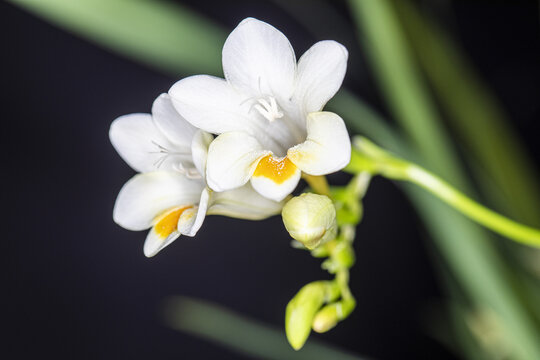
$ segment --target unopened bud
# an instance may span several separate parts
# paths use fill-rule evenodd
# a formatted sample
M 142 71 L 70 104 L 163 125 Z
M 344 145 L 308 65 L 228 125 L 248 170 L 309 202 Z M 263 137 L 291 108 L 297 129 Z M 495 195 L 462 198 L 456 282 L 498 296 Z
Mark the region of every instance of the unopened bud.
M 300 242 L 309 249 L 313 249 L 319 245 L 336 237 L 337 230 L 336 219 L 336 211 L 331 199 L 326 196 L 309 193 L 305 193 L 301 195 L 293 198 L 287 202 L 282 211 L 282 216 L 284 224 L 291 237 Z
M 288 304 L 286 309 L 285 324 L 285 328 L 288 341 L 295 350 L 302 348 L 310 334 L 314 317 L 324 303 L 335 299 L 339 294 L 339 290 L 334 282 L 326 281 L 317 281 L 305 285 L 293 298 Z
M 313 320 L 312 327 L 315 332 L 322 333 L 326 332 L 333 328 L 340 321 L 344 319 L 354 310 L 355 304 L 355 299 L 348 299 L 346 300 L 342 300 L 325 306 L 320 310 L 318 311 Z

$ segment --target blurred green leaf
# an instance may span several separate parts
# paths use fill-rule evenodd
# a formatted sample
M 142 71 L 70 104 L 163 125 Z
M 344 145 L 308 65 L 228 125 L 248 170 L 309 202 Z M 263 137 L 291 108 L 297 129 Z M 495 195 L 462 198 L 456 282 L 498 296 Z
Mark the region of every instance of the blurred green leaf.
M 531 160 L 503 109 L 492 92 L 477 74 L 458 44 L 434 22 L 424 14 L 409 0 L 393 1 L 404 28 L 417 57 L 443 108 L 449 116 L 450 124 L 463 144 L 467 153 L 465 160 L 469 161 L 482 192 L 495 207 L 517 219 L 521 219 L 525 223 L 536 225 L 540 224 L 540 191 L 537 167 Z M 531 249 L 515 248 L 519 252 L 515 260 L 518 264 L 513 269 L 523 295 L 523 300 L 536 315 L 536 319 L 540 320 L 540 282 L 521 272 L 524 265 L 530 269 L 535 268 L 521 259 L 537 257 L 538 252 Z
M 387 1 L 368 1 L 350 1 L 352 12 L 361 30 L 360 35 L 364 43 L 367 54 L 380 85 L 394 115 L 409 136 L 413 144 L 425 160 L 425 166 L 441 175 L 458 187 L 464 188 L 464 177 L 460 175 L 459 163 L 449 140 L 445 135 L 445 130 L 442 126 L 437 112 L 432 102 L 427 89 L 422 82 L 418 81 L 419 73 L 402 38 L 399 27 Z
M 286 359 L 311 360 L 321 359 L 344 360 L 358 360 L 362 358 L 331 346 L 320 343 L 312 338 L 300 351 L 293 350 L 287 342 L 283 331 L 247 318 L 224 308 L 204 301 L 185 297 L 172 297 L 165 304 L 163 313 L 165 321 L 173 328 L 208 340 L 222 345 L 239 352 L 259 359 L 278 360 Z
M 407 151 L 408 146 L 394 129 L 382 119 L 382 117 L 361 100 L 353 94 L 345 89 L 341 89 L 327 104 L 326 108 L 339 114 L 346 121 L 349 131 L 353 134 L 362 134 L 381 145 L 390 150 L 396 152 L 405 157 L 410 156 L 410 151 Z
M 399 0 L 393 2 L 400 14 L 400 19 L 408 33 L 408 37 L 418 59 L 444 108 L 450 116 L 451 124 L 457 130 L 459 138 L 465 143 L 468 157 L 476 158 L 474 165 L 483 167 L 488 178 L 496 184 L 490 196 L 497 206 L 515 217 L 533 225 L 540 223 L 540 191 L 536 167 L 531 161 L 494 96 L 477 75 L 458 47 L 437 25 L 421 14 L 410 1 Z M 488 186 L 482 186 L 483 190 L 491 188 Z
M 430 167 L 454 184 L 468 190 L 465 174 L 455 156 L 450 141 L 446 136 L 438 115 L 408 47 L 399 25 L 398 19 L 390 2 L 386 0 L 349 0 L 350 6 L 366 46 L 367 53 L 374 67 L 383 91 L 396 117 L 409 133 L 418 152 Z M 444 204 L 436 203 L 430 195 L 409 186 L 404 186 L 406 190 L 418 209 L 441 252 L 464 288 L 475 303 L 494 309 L 501 317 L 514 351 L 514 356 L 519 359 L 540 359 L 539 334 L 526 310 L 520 302 L 511 285 L 509 272 L 504 263 L 483 231 Z
M 153 0 L 9 0 L 10 2 L 27 10 L 69 31 L 80 35 L 121 54 L 134 58 L 173 74 L 194 72 L 221 75 L 221 50 L 226 37 L 226 32 L 214 23 L 182 6 L 165 1 Z

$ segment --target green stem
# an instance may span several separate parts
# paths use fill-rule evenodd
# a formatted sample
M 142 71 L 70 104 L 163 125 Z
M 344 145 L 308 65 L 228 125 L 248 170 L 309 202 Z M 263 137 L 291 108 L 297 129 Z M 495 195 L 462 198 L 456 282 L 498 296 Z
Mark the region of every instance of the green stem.
M 339 271 L 336 275 L 336 280 L 340 289 L 342 298 L 346 300 L 353 299 L 354 299 L 349 287 L 349 269 L 347 268 L 348 269 L 343 269 Z
M 524 244 L 533 246 L 540 247 L 540 231 L 532 227 L 526 226 L 505 217 L 479 204 L 454 188 L 445 181 L 426 170 L 414 164 L 410 164 L 406 171 L 408 176 L 407 180 L 427 190 L 468 217 L 482 225 L 500 234 Z
M 390 179 L 410 182 L 423 188 L 471 219 L 491 230 L 519 243 L 540 248 L 540 230 L 521 224 L 497 213 L 476 202 L 437 176 L 420 166 L 396 157 L 377 146 L 365 138 L 360 138 L 355 141 L 356 148 L 348 170 L 356 173 L 367 171 L 374 175 L 381 175 Z
M 355 175 L 353 179 L 348 184 L 347 188 L 351 189 L 351 193 L 358 199 L 362 199 L 365 195 L 369 186 L 371 179 L 372 175 L 368 172 L 362 172 L 356 175 Z
M 318 176 L 311 175 L 303 173 L 302 177 L 308 184 L 311 189 L 316 193 L 321 195 L 325 195 L 330 197 L 330 189 L 326 178 L 324 175 Z

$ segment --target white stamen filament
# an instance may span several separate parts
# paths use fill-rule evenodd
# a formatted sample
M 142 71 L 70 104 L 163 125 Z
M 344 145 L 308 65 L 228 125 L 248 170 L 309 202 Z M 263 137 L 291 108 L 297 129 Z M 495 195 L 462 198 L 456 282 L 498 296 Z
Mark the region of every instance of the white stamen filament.
M 164 154 L 155 161 L 153 165 L 158 169 L 159 169 L 169 156 L 180 156 L 185 155 L 183 156 L 189 155 L 189 152 L 172 151 L 152 140 L 151 142 L 158 148 L 159 151 L 149 152 L 155 154 Z M 202 178 L 202 177 L 195 168 L 185 168 L 181 162 L 179 162 L 173 165 L 173 169 L 184 175 L 188 178 L 193 179 L 198 179 Z
M 277 119 L 281 118 L 285 115 L 280 111 L 276 101 L 274 97 L 270 96 L 269 95 L 268 99 L 260 98 L 257 100 L 258 104 L 253 107 L 263 116 L 270 122 L 272 122 Z

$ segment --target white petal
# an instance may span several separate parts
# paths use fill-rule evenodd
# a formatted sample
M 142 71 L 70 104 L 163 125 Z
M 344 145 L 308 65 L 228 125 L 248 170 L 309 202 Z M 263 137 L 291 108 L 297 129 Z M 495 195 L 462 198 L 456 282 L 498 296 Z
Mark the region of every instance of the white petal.
M 204 189 L 202 193 L 200 198 L 199 205 L 193 208 L 185 210 L 182 214 L 178 223 L 178 228 L 181 233 L 191 237 L 195 236 L 198 231 L 201 227 L 203 223 L 206 216 L 209 203 L 210 199 L 210 194 L 211 190 Z
M 167 238 L 163 239 L 157 234 L 153 227 L 149 232 L 145 241 L 143 248 L 144 255 L 147 257 L 152 257 L 175 240 L 181 235 L 179 231 L 173 231 Z
M 197 75 L 182 79 L 173 85 L 169 91 L 174 106 L 181 115 L 194 126 L 208 132 L 218 134 L 228 131 L 239 130 L 245 130 L 245 127 L 251 127 L 248 111 L 250 107 L 243 103 L 244 99 L 241 95 L 234 91 L 230 85 L 223 79 L 206 75 Z
M 212 201 L 207 213 L 210 215 L 222 215 L 237 218 L 253 220 L 260 220 L 280 213 L 284 203 L 271 200 L 259 195 L 252 187 L 249 183 L 244 186 L 233 190 L 222 192 L 213 192 L 211 196 Z
M 170 98 L 168 94 L 162 94 L 153 102 L 152 111 L 153 120 L 157 128 L 167 137 L 169 141 L 181 147 L 189 149 L 191 146 L 192 139 L 197 129 L 183 118 L 176 110 L 173 106 Z
M 205 188 L 202 192 L 198 205 L 186 208 L 180 208 L 176 211 L 181 211 L 181 212 L 176 225 L 176 229 L 170 233 L 167 237 L 160 236 L 156 230 L 156 224 L 150 231 L 144 245 L 144 252 L 147 257 L 153 256 L 163 249 L 181 235 L 185 235 L 187 236 L 194 237 L 202 225 L 206 216 L 206 213 L 209 201 L 209 191 Z M 175 208 L 171 212 L 175 212 Z
M 191 146 L 191 150 L 194 164 L 197 170 L 202 177 L 205 177 L 206 169 L 206 163 L 208 155 L 208 148 L 210 144 L 214 139 L 212 135 L 206 132 L 199 130 L 193 138 Z
M 159 146 L 168 147 L 174 146 L 161 133 L 155 126 L 153 122 L 150 114 L 130 114 L 117 118 L 111 125 L 109 133 L 111 142 L 122 158 L 135 170 L 141 172 L 146 172 L 156 170 L 156 166 L 163 155 L 160 151 Z
M 227 38 L 223 48 L 223 66 L 225 77 L 236 89 L 259 96 L 263 94 L 278 96 L 282 99 L 287 99 L 292 96 L 296 66 L 294 50 L 286 37 L 278 30 L 266 23 L 253 18 L 247 18 L 240 23 Z
M 205 75 L 198 75 L 183 79 L 174 84 L 169 91 L 174 107 L 185 119 L 198 128 L 211 133 L 218 134 L 231 131 L 243 131 L 257 138 L 259 142 L 267 148 L 278 153 L 283 153 L 291 146 L 297 143 L 294 132 L 289 127 L 298 125 L 285 123 L 285 119 L 279 119 L 273 122 L 269 122 L 253 107 L 256 101 L 238 93 L 223 79 Z
M 295 93 L 295 97 L 304 107 L 305 113 L 320 111 L 324 106 L 335 94 L 339 90 L 346 72 L 348 53 L 346 48 L 340 44 L 334 41 L 327 40 L 316 43 L 301 57 L 298 63 L 297 82 Z
M 136 175 L 125 184 L 118 195 L 113 212 L 113 218 L 116 223 L 125 228 L 131 230 L 143 230 L 153 225 L 155 218 L 167 210 L 175 207 L 192 205 L 198 203 L 201 192 L 204 188 L 204 183 L 200 180 L 191 180 L 178 173 L 172 172 L 164 172 L 160 171 Z
M 304 172 L 313 175 L 322 175 L 331 173 L 340 170 L 349 163 L 351 154 L 351 146 L 349 136 L 343 120 L 338 115 L 331 112 L 314 112 L 307 115 L 307 138 L 305 142 L 294 147 L 288 150 L 287 157 Z
M 259 160 L 271 152 L 264 150 L 255 138 L 243 132 L 228 132 L 219 136 L 210 144 L 207 163 L 207 182 L 210 188 L 216 191 L 223 191 L 237 188 L 247 183 L 255 170 Z
M 263 176 L 255 176 L 251 177 L 251 184 L 256 191 L 263 196 L 269 199 L 276 201 L 281 201 L 295 189 L 300 179 L 301 175 L 301 170 L 295 167 L 293 174 L 283 181 L 275 181 L 274 179 Z

